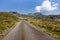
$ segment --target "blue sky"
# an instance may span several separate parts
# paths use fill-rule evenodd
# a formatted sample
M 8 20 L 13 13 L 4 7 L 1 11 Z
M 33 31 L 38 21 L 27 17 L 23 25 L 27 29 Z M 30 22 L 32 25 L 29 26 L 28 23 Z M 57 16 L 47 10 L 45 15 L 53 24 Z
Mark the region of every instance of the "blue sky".
M 2 12 L 9 11 L 15 11 L 23 13 L 27 13 L 36 12 L 35 8 L 37 7 L 35 6 L 41 6 L 42 2 L 46 1 L 44 0 L 0 0 L 0 11 L 4 11 Z M 56 10 L 49 12 L 45 12 L 47 14 L 60 14 L 60 0 L 49 0 L 49 1 L 58 3 L 58 8 Z M 41 11 L 43 12 L 45 11 Z

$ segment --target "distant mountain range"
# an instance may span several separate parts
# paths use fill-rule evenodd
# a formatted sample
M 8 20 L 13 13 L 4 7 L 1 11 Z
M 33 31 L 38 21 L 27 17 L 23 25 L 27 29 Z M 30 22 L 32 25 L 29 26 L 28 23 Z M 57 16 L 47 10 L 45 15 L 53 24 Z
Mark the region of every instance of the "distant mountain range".
M 56 20 L 60 20 L 60 15 L 50 15 L 46 16 L 48 15 L 43 15 L 43 14 L 39 12 L 33 13 L 28 13 L 27 15 L 18 13 L 19 12 L 8 12 L 18 16 L 19 17 L 30 17 L 38 19 L 40 19 L 44 18 L 48 19 L 48 18 Z
M 28 16 L 31 16 L 37 19 L 46 19 L 44 18 L 49 19 L 49 18 L 57 21 L 60 21 L 60 15 L 50 15 L 46 16 L 48 15 L 44 15 L 41 13 L 38 12 L 34 13 L 29 13 Z

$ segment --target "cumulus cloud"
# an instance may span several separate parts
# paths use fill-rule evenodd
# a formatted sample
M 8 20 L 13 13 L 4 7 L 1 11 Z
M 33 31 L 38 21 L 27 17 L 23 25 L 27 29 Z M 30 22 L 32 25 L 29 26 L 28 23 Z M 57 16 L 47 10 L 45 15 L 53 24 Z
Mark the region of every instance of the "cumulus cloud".
M 44 11 L 48 11 L 48 12 L 56 10 L 58 7 L 58 3 L 52 2 L 48 0 L 44 0 L 44 1 L 40 6 L 36 6 L 35 10 L 38 12 Z

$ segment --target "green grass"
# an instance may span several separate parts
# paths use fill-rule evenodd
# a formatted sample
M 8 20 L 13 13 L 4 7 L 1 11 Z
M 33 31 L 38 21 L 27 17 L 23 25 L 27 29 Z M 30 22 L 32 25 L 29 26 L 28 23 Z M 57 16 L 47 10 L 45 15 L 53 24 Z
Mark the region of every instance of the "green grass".
M 0 33 L 1 33 L 5 30 L 12 27 L 15 23 L 19 21 L 19 19 L 13 15 L 7 12 L 0 12 Z

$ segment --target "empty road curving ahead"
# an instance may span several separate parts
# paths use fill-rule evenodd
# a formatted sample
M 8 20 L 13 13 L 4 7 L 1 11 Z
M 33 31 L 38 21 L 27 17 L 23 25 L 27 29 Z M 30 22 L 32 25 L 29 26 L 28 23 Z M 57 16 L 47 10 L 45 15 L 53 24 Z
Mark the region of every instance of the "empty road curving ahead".
M 15 28 L 12 29 L 2 40 L 53 40 L 55 39 L 45 33 L 41 31 L 38 30 L 28 23 L 24 21 L 19 22 L 15 27 Z

